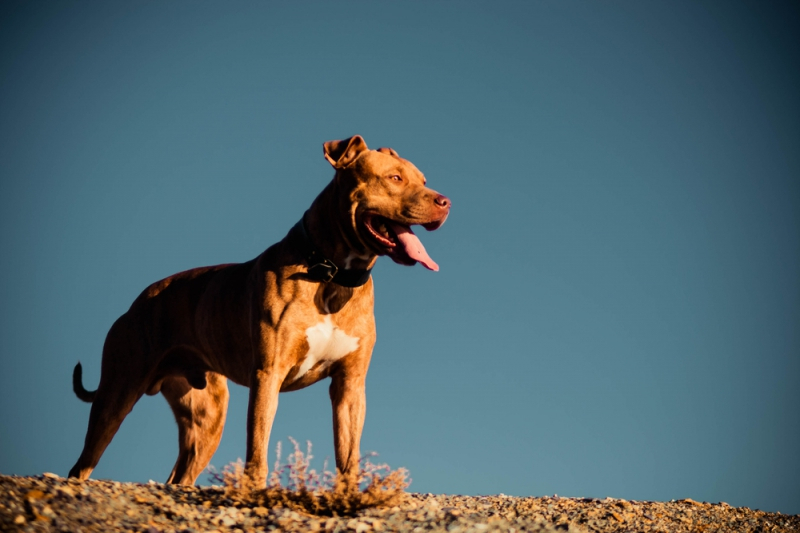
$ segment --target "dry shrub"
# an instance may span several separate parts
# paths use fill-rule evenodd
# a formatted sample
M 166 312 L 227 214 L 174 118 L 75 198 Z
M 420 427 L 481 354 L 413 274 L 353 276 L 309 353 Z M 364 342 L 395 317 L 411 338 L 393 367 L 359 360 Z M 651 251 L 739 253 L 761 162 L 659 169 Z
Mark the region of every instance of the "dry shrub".
M 360 459 L 358 476 L 347 476 L 327 471 L 327 459 L 320 474 L 310 467 L 312 456 L 311 443 L 307 440 L 307 449 L 304 454 L 296 440 L 289 438 L 295 450 L 289 455 L 285 464 L 281 464 L 281 442 L 276 445 L 276 461 L 265 489 L 254 489 L 248 485 L 243 461 L 239 459 L 223 468 L 221 472 L 209 466 L 209 477 L 212 482 L 224 485 L 227 496 L 235 501 L 247 506 L 284 507 L 312 514 L 331 516 L 352 515 L 365 508 L 400 505 L 405 501 L 405 489 L 410 483 L 407 470 L 403 468 L 392 471 L 388 465 L 371 463 L 370 458 L 377 456 L 373 451 Z

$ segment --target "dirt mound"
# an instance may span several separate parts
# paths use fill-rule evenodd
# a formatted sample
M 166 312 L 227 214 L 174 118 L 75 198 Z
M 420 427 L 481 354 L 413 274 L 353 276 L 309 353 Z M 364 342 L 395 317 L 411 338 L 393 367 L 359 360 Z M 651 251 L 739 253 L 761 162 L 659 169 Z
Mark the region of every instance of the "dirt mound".
M 157 483 L 141 484 L 91 480 L 83 482 L 46 474 L 36 477 L 0 476 L 0 531 L 108 532 L 123 531 L 154 533 L 173 532 L 177 533 L 266 531 L 393 532 L 417 532 L 480 533 L 492 531 L 573 532 L 661 531 L 666 532 L 776 532 L 800 530 L 800 517 L 731 507 L 724 503 L 712 504 L 683 500 L 664 503 L 607 499 L 543 497 L 520 498 L 501 495 L 483 497 L 410 494 L 402 506 L 364 510 L 354 516 L 336 517 L 314 516 L 283 508 L 252 507 L 228 498 L 221 487 L 182 487 Z

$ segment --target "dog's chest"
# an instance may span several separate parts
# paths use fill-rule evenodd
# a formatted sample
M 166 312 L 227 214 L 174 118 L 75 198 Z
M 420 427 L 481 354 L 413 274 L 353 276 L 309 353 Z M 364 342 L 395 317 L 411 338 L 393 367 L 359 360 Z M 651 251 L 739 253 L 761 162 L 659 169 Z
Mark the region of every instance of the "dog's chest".
M 360 338 L 349 335 L 344 331 L 334 324 L 330 316 L 325 316 L 323 320 L 306 329 L 306 337 L 309 348 L 295 376 L 295 380 L 300 379 L 311 369 L 315 367 L 322 372 L 335 362 L 358 348 Z

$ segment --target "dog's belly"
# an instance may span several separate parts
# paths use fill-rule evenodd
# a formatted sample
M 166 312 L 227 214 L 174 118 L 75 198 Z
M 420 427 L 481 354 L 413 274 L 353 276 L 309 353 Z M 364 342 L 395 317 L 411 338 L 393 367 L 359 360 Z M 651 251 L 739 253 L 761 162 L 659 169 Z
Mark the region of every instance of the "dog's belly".
M 333 363 L 358 349 L 360 340 L 358 337 L 352 336 L 334 324 L 329 314 L 320 322 L 307 328 L 305 332 L 308 346 L 308 350 L 290 380 L 292 388 L 301 384 L 306 385 L 306 381 L 314 382 L 327 376 L 328 370 Z

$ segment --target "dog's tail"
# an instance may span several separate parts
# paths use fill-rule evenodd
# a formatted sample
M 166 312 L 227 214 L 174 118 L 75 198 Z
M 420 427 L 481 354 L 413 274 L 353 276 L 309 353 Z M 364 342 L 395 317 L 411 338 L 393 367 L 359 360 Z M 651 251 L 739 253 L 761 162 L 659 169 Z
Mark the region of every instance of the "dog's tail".
M 79 361 L 73 370 L 73 391 L 79 399 L 85 402 L 91 402 L 96 398 L 97 391 L 89 391 L 84 388 L 82 384 L 82 367 Z

